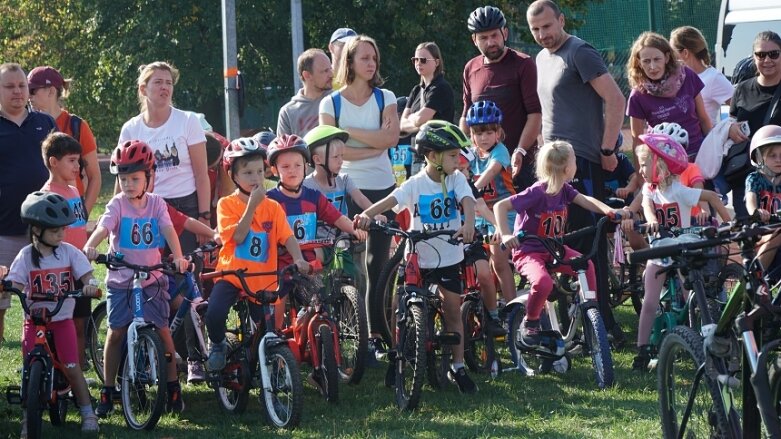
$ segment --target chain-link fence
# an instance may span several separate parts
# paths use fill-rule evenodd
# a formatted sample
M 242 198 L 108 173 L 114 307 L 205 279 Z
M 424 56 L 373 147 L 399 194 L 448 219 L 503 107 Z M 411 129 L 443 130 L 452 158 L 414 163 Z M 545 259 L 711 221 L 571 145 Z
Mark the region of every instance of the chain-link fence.
M 602 54 L 612 75 L 626 96 L 630 91 L 626 74 L 626 66 L 632 44 L 639 34 L 647 30 L 652 30 L 668 38 L 672 30 L 680 26 L 688 25 L 698 28 L 704 35 L 712 53 L 715 44 L 718 25 L 720 0 L 606 0 L 601 3 L 593 3 L 586 14 L 572 17 L 584 23 L 579 29 L 568 31 L 588 42 Z M 538 46 L 524 42 L 511 45 L 529 54 L 536 54 L 539 50 Z

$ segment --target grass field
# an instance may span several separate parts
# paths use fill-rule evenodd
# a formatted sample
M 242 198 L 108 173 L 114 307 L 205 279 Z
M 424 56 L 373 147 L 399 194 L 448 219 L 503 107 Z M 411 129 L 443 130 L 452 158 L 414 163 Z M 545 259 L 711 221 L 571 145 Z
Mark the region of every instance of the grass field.
M 385 368 L 370 369 L 358 386 L 341 385 L 339 404 L 328 404 L 309 386 L 305 387 L 304 417 L 300 427 L 293 431 L 277 431 L 264 426 L 261 406 L 256 397 L 251 401 L 246 414 L 236 417 L 221 412 L 212 390 L 204 386 L 184 386 L 184 397 L 187 407 L 182 416 L 164 416 L 155 431 L 143 434 L 131 431 L 126 427 L 119 409 L 108 420 L 102 420 L 100 437 L 113 438 L 139 437 L 170 438 L 196 437 L 202 438 L 277 437 L 313 438 L 331 437 L 357 438 L 486 438 L 503 437 L 538 438 L 644 438 L 660 436 L 655 374 L 641 374 L 631 371 L 632 348 L 613 353 L 616 369 L 616 386 L 605 391 L 596 390 L 589 358 L 577 358 L 571 371 L 564 375 L 549 375 L 527 378 L 515 373 L 504 374 L 492 382 L 487 376 L 471 374 L 481 390 L 474 396 L 461 396 L 453 385 L 437 392 L 426 386 L 420 408 L 413 413 L 399 412 L 393 403 L 393 392 L 382 385 Z M 18 301 L 6 316 L 6 342 L 0 349 L 0 390 L 20 382 L 21 350 L 19 341 L 22 317 Z M 18 406 L 9 406 L 3 397 L 0 401 L 0 437 L 19 437 L 21 411 Z M 44 437 L 75 437 L 81 434 L 79 416 L 72 408 L 66 426 L 55 428 L 45 422 Z M 617 317 L 627 329 L 636 327 L 636 317 L 630 305 L 617 308 Z M 104 192 L 99 205 L 104 205 L 114 178 L 104 173 Z M 99 389 L 97 385 L 90 388 L 94 397 L 98 397 Z M 103 271 L 98 270 L 97 277 L 103 279 Z M 630 341 L 634 334 L 627 334 Z

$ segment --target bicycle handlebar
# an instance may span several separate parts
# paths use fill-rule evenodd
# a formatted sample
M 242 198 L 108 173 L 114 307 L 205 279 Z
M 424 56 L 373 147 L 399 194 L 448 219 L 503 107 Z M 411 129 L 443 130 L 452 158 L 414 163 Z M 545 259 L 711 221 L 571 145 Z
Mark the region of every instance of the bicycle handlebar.
M 53 310 L 47 311 L 50 317 L 56 315 L 61 310 L 66 298 L 79 298 L 83 297 L 93 299 L 98 299 L 102 296 L 102 292 L 99 288 L 96 295 L 85 295 L 82 289 L 59 293 L 45 293 L 46 299 L 42 300 L 30 300 L 34 302 L 44 302 L 42 301 L 54 302 L 55 297 L 57 304 Z M 25 314 L 30 315 L 32 314 L 27 302 L 28 297 L 24 292 L 14 287 L 11 281 L 0 281 L 0 292 L 7 292 L 11 294 L 16 295 L 19 299 Z
M 534 240 L 540 242 L 553 258 L 555 263 L 566 265 L 573 265 L 585 260 L 593 258 L 596 254 L 598 248 L 600 233 L 605 224 L 610 219 L 606 216 L 601 217 L 595 226 L 591 226 L 566 234 L 560 238 L 544 237 L 528 234 L 521 230 L 515 237 L 521 242 L 529 240 Z M 563 260 L 564 256 L 562 251 L 562 247 L 565 243 L 591 234 L 594 235 L 590 253 L 573 258 L 568 261 Z M 503 249 L 507 247 L 502 244 Z
M 248 296 L 253 298 L 262 304 L 270 304 L 277 300 L 286 276 L 291 276 L 294 280 L 299 274 L 298 268 L 295 264 L 291 264 L 279 271 L 265 272 L 258 272 L 252 273 L 243 268 L 232 270 L 215 271 L 210 273 L 201 274 L 201 280 L 207 280 L 229 276 L 233 276 L 237 278 L 241 284 L 243 290 Z M 277 290 L 273 291 L 261 290 L 257 292 L 253 292 L 248 285 L 246 281 L 247 277 L 269 276 L 274 274 L 283 280 L 278 282 Z
M 399 236 L 407 238 L 414 243 L 424 240 L 446 235 L 452 237 L 457 231 L 452 230 L 422 231 L 415 230 L 405 231 L 399 228 L 398 223 L 391 221 L 384 224 L 377 222 L 373 222 L 370 226 L 369 231 L 379 231 L 391 235 Z M 458 241 L 450 239 L 447 241 L 452 244 L 457 244 Z
M 117 270 L 123 268 L 127 268 L 132 270 L 135 272 L 143 272 L 150 273 L 154 271 L 158 271 L 173 276 L 178 272 L 175 266 L 170 262 L 161 262 L 161 263 L 149 266 L 139 265 L 125 261 L 123 253 L 115 252 L 116 253 L 99 254 L 93 262 L 104 265 L 110 270 Z

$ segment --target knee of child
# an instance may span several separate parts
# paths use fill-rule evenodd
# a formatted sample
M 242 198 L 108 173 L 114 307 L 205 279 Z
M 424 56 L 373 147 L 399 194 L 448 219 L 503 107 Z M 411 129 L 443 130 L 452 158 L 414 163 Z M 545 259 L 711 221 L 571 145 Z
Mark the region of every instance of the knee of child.
M 542 293 L 549 294 L 553 289 L 554 284 L 552 279 L 549 274 L 545 274 L 536 281 L 533 286 L 536 290 Z

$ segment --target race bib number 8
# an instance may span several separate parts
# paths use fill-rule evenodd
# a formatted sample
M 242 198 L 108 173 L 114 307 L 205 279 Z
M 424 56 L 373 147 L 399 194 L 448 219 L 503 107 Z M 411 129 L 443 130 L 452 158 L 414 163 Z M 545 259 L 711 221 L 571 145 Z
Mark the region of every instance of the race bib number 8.
M 157 218 L 128 218 L 122 217 L 120 225 L 120 248 L 134 250 L 140 250 L 164 248 L 164 240 L 160 232 Z
M 269 240 L 266 232 L 257 232 L 250 230 L 244 241 L 236 247 L 235 256 L 238 258 L 250 261 L 263 263 L 268 261 L 269 251 Z
M 70 270 L 61 268 L 48 269 L 34 270 L 30 272 L 30 282 L 29 284 L 31 300 L 40 300 L 50 298 L 55 301 L 59 295 L 66 292 L 72 291 L 74 287 Z
M 444 198 L 442 194 L 426 195 L 421 195 L 419 202 L 419 211 L 422 224 L 442 224 L 458 218 L 458 206 L 455 200 L 455 196 L 453 191 L 448 191 L 448 198 Z
M 308 213 L 297 215 L 290 215 L 286 217 L 295 237 L 301 244 L 312 240 L 316 238 L 317 220 L 315 212 L 308 212 Z

